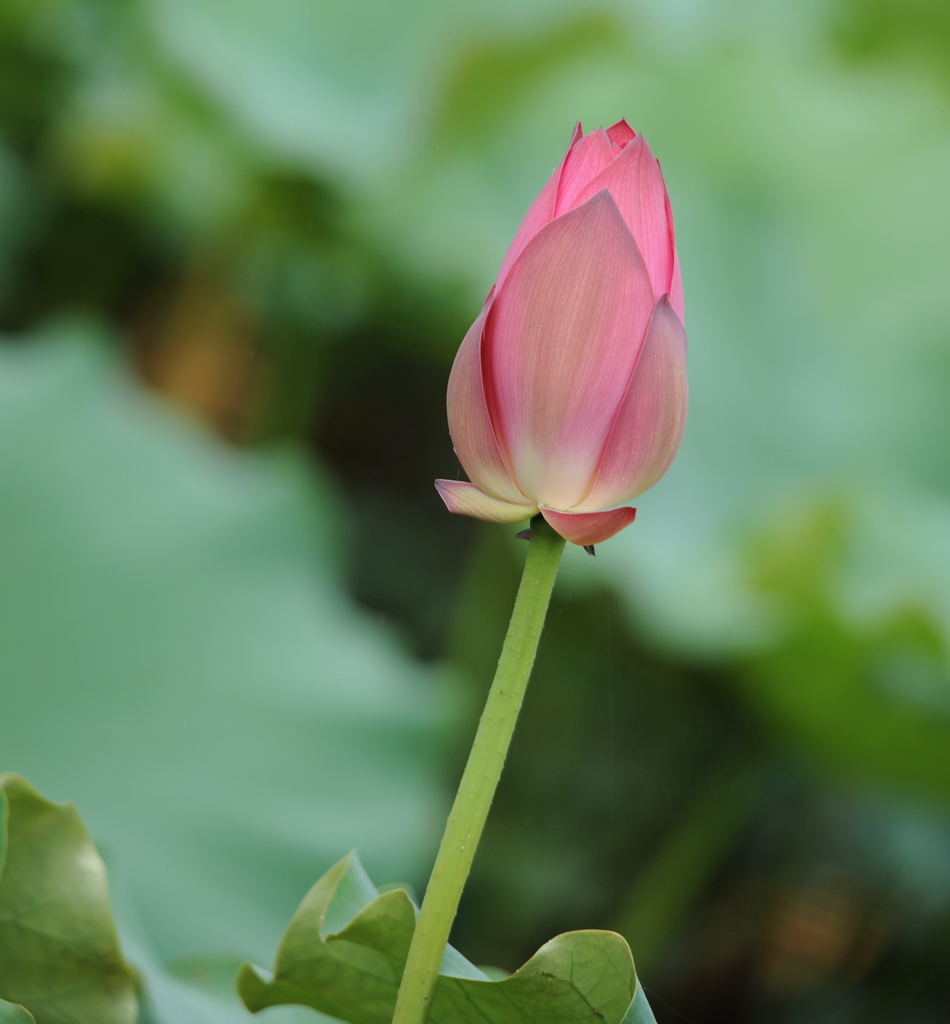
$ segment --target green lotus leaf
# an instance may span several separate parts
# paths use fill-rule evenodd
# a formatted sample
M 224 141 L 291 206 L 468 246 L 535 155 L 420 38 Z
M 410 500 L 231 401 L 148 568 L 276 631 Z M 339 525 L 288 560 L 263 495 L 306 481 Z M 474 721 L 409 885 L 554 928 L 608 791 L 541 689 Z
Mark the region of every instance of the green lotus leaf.
M 311 889 L 292 919 L 279 948 L 274 973 L 246 963 L 239 974 L 238 989 L 246 1005 L 253 1013 L 273 1005 L 300 1003 L 354 1024 L 389 1024 L 418 911 L 402 888 L 378 893 L 353 852 L 332 867 Z M 429 1024 L 522 1024 L 526 1021 L 590 1022 L 594 1024 L 656 1024 L 635 973 L 632 956 L 625 940 L 617 933 L 591 930 L 565 933 L 548 942 L 522 967 L 510 976 L 494 980 L 451 947 L 446 949 L 429 1016 Z
M 123 959 L 111 913 L 105 867 L 74 807 L 51 802 L 35 791 L 23 777 L 11 773 L 0 775 L 0 995 L 27 1008 L 0 1002 L 0 1023 L 34 1021 L 38 1024 L 133 1024 L 137 1015 L 134 971 Z
M 35 1024 L 35 1018 L 25 1008 L 20 1005 L 10 1003 L 0 999 L 0 1024 Z

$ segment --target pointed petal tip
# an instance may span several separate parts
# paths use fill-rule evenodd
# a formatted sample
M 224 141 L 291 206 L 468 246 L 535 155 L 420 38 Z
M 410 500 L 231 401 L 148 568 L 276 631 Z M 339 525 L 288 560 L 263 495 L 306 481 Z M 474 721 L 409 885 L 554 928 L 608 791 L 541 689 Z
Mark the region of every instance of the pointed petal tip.
M 561 512 L 541 507 L 540 511 L 544 518 L 552 528 L 569 542 L 585 548 L 604 542 L 618 533 L 635 520 L 637 509 L 632 507 L 625 507 L 598 512 L 584 513 Z
M 676 307 L 673 297 L 671 293 L 664 293 L 658 301 L 654 311 L 654 315 L 674 318 L 680 329 L 678 333 L 684 352 L 687 350 L 687 337 L 685 333 L 683 322 L 683 318 L 680 312 Z
M 630 141 L 630 146 L 644 150 L 652 159 L 658 163 L 657 159 L 643 133 L 635 134 L 634 136 Z
M 628 123 L 625 118 L 621 118 L 620 120 L 605 130 L 611 141 L 623 146 L 628 143 L 638 135 Z
M 474 484 L 466 481 L 455 481 L 439 479 L 434 482 L 437 491 L 450 512 L 468 516 L 490 522 L 509 524 L 521 522 L 532 517 L 537 511 L 537 507 L 529 504 L 514 504 L 488 495 Z
M 583 203 L 578 205 L 573 212 L 584 210 L 589 214 L 598 213 L 615 216 L 618 221 L 626 227 L 626 223 L 620 209 L 616 198 L 608 187 L 604 187 L 595 193 Z

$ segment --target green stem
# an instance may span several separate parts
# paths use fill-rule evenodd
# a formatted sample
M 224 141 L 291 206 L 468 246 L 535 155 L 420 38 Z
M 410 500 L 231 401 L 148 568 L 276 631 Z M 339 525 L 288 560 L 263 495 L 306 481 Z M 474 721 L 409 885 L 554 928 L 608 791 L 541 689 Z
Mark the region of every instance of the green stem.
M 532 522 L 532 534 L 524 571 L 495 675 L 438 852 L 411 943 L 393 1017 L 393 1024 L 424 1024 L 454 918 L 489 811 L 499 781 L 532 668 L 565 541 L 538 515 Z

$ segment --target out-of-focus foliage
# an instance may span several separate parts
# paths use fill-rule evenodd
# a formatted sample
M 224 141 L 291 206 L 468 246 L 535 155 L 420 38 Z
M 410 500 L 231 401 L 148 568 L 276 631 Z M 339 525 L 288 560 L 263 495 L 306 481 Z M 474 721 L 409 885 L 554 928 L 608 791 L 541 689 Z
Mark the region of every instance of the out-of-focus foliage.
M 362 845 L 368 861 L 398 877 L 412 872 L 437 821 L 431 769 L 438 700 L 423 669 L 411 665 L 388 634 L 340 598 L 339 545 L 346 532 L 330 489 L 306 475 L 291 453 L 239 457 L 130 388 L 94 339 L 52 339 L 0 353 L 0 499 L 4 521 L 0 549 L 4 573 L 0 627 L 4 706 L 0 734 L 4 758 L 48 791 L 74 796 L 131 891 L 151 944 L 167 959 L 215 951 L 266 956 L 316 868 L 349 842 Z
M 273 974 L 249 963 L 242 968 L 238 983 L 243 1000 L 254 1012 L 276 1005 L 301 1003 L 355 1024 L 387 1024 L 391 1020 L 416 921 L 417 910 L 403 887 L 377 891 L 355 854 L 348 855 L 317 881 L 297 910 L 281 942 Z M 629 948 L 620 934 L 586 929 L 553 938 L 516 972 L 493 978 L 448 945 L 435 986 L 427 1018 L 434 1024 L 519 1024 L 526 1020 L 591 1021 L 592 1016 L 609 1024 L 656 1024 L 635 971 Z
M 42 1024 L 71 1024 L 78 1019 L 113 1024 L 133 1024 L 137 1018 L 134 973 L 122 957 L 109 903 L 105 868 L 75 808 L 52 803 L 39 795 L 22 777 L 9 773 L 0 776 L 0 992 L 26 1006 Z M 6 1019 L 17 1021 L 16 1007 L 10 1007 Z
M 0 325 L 15 346 L 0 366 L 0 456 L 0 572 L 3 766 L 23 771 L 53 796 L 76 798 L 140 911 L 153 958 L 212 988 L 227 971 L 211 952 L 270 958 L 280 926 L 313 878 L 356 843 L 376 876 L 423 878 L 435 828 L 434 762 L 418 753 L 431 689 L 414 657 L 446 657 L 469 682 L 473 715 L 498 648 L 518 559 L 516 543 L 442 512 L 430 482 L 455 470 L 442 412 L 447 368 L 525 208 L 562 152 L 575 117 L 589 126 L 627 116 L 660 155 L 675 208 L 686 290 L 692 408 L 684 448 L 668 477 L 642 500 L 637 524 L 589 558 L 569 551 L 534 685 L 454 942 L 475 962 L 521 963 L 546 937 L 573 927 L 617 927 L 629 938 L 661 1024 L 682 1014 L 695 1022 L 943 1021 L 950 949 L 950 670 L 950 404 L 950 242 L 947 13 L 942 0 L 816 0 L 806 3 L 536 0 L 477 4 L 215 0 L 7 0 L 0 8 Z M 76 343 L 31 341 L 54 317 L 91 316 L 138 378 L 221 436 L 248 448 L 282 439 L 291 452 L 227 450 L 142 399 L 107 359 Z M 368 611 L 404 630 L 412 656 L 369 621 Z M 328 790 L 324 742 L 346 754 Z M 203 1019 L 193 1001 L 178 1019 Z

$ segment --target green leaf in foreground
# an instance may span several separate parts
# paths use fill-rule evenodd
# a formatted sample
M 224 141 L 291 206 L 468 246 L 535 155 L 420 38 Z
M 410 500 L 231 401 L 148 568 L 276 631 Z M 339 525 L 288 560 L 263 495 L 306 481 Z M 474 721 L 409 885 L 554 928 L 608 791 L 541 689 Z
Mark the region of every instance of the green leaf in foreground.
M 239 992 L 248 1008 L 255 1012 L 274 1005 L 300 1003 L 354 1024 L 389 1024 L 417 913 L 405 890 L 397 889 L 378 894 L 354 853 L 349 855 L 328 871 L 309 892 L 295 914 L 280 944 L 274 974 L 246 963 L 238 977 Z M 518 972 L 495 981 L 450 947 L 446 951 L 428 1019 L 431 1024 L 518 1024 L 556 1020 L 565 1024 L 656 1024 L 637 979 L 632 956 L 624 939 L 616 933 L 590 930 L 565 933 L 548 942 Z
M 13 1004 L 0 999 L 0 1024 L 35 1024 L 35 1019 L 26 1009 L 19 1005 Z
M 0 996 L 24 1005 L 30 1013 L 8 1003 L 0 1003 L 0 1022 L 27 1022 L 35 1018 L 37 1024 L 133 1024 L 137 1014 L 133 972 L 122 957 L 110 909 L 105 868 L 75 808 L 46 800 L 17 774 L 0 774 Z

